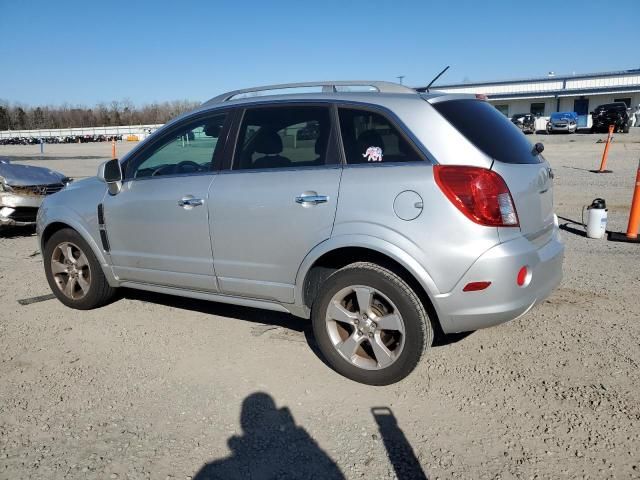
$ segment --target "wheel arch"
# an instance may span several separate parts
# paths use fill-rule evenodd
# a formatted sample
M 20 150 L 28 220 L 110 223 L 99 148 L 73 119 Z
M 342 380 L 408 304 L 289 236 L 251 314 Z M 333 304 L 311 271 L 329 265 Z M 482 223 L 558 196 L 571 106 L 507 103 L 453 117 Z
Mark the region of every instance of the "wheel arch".
M 321 284 L 334 271 L 349 264 L 365 261 L 375 263 L 392 271 L 408 283 L 420 298 L 425 308 L 437 327 L 442 327 L 440 322 L 447 321 L 440 314 L 433 297 L 439 293 L 436 286 L 428 272 L 409 255 L 397 247 L 377 238 L 353 238 L 340 240 L 332 239 L 321 244 L 308 254 L 300 268 L 297 275 L 295 296 L 297 304 L 310 311 Z
M 108 281 L 111 286 L 117 286 L 117 281 L 114 276 L 102 250 L 93 237 L 83 226 L 76 222 L 67 219 L 63 220 L 57 219 L 51 221 L 44 227 L 39 235 L 40 250 L 44 254 L 44 249 L 47 242 L 56 232 L 67 228 L 71 229 L 78 233 L 87 243 L 91 249 L 102 269 Z
M 68 228 L 75 230 L 77 230 L 66 223 L 59 221 L 48 224 L 42 232 L 40 236 L 40 243 L 41 251 L 43 251 L 46 244 L 51 237 L 58 231 L 63 229 Z

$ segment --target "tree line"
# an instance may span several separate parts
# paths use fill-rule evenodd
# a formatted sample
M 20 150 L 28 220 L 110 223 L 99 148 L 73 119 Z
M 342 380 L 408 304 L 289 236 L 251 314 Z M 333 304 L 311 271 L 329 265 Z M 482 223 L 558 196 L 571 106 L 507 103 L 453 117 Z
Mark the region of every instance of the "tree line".
M 199 102 L 184 100 L 171 101 L 135 106 L 130 100 L 114 101 L 108 103 L 102 102 L 92 107 L 64 104 L 60 106 L 27 106 L 20 104 L 13 104 L 0 100 L 0 130 L 47 129 L 133 125 L 150 124 L 162 124 L 175 117 L 198 106 Z

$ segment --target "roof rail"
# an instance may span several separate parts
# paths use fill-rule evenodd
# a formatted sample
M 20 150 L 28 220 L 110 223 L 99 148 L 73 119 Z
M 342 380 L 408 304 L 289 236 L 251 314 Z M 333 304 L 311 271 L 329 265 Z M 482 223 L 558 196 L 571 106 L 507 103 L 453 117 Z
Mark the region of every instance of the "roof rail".
M 283 90 L 296 88 L 313 87 L 322 87 L 322 92 L 335 92 L 339 91 L 337 87 L 347 87 L 351 86 L 366 87 L 370 87 L 374 90 L 381 93 L 417 93 L 414 89 L 396 83 L 383 81 L 319 81 L 317 82 L 306 82 L 270 85 L 230 91 L 215 97 L 204 103 L 205 105 L 225 102 L 231 100 L 238 95 L 274 90 Z

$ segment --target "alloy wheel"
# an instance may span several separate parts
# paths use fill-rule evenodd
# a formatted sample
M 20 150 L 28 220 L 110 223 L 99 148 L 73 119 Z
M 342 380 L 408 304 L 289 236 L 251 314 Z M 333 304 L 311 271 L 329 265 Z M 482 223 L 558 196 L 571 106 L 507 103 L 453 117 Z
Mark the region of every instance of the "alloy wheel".
M 67 297 L 73 300 L 78 300 L 84 298 L 89 291 L 91 283 L 91 271 L 88 260 L 85 254 L 76 244 L 69 242 L 64 242 L 57 245 L 52 252 L 51 261 L 51 272 L 56 284 L 62 293 Z
M 403 351 L 405 338 L 405 324 L 399 311 L 393 302 L 380 291 L 372 287 L 361 285 L 354 285 L 342 289 L 334 295 L 328 305 L 325 317 L 327 331 L 334 347 L 341 356 L 355 366 L 369 370 L 378 370 L 388 367 L 396 361 Z

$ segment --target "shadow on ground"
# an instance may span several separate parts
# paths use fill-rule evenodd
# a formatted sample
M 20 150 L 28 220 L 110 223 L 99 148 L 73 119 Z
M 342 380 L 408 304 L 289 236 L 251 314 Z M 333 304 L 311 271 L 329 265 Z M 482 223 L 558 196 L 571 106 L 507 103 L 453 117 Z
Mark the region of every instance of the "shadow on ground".
M 19 226 L 21 227 L 13 226 L 0 226 L 0 239 L 4 238 L 8 238 L 27 237 L 35 235 L 35 226 Z
M 565 221 L 565 223 L 560 224 L 559 227 L 562 230 L 575 235 L 579 236 L 586 237 L 586 231 L 584 230 L 586 227 L 584 223 L 576 221 L 566 217 L 558 216 L 559 219 Z
M 229 437 L 227 444 L 232 453 L 228 456 L 206 464 L 193 476 L 194 480 L 232 479 L 262 478 L 339 479 L 345 478 L 339 467 L 317 443 L 302 426 L 296 424 L 288 407 L 277 408 L 272 396 L 262 392 L 257 392 L 247 396 L 243 402 L 240 417 L 242 435 Z M 427 479 L 411 446 L 400 428 L 391 410 L 386 407 L 375 407 L 372 411 L 391 464 L 399 480 L 420 479 Z

